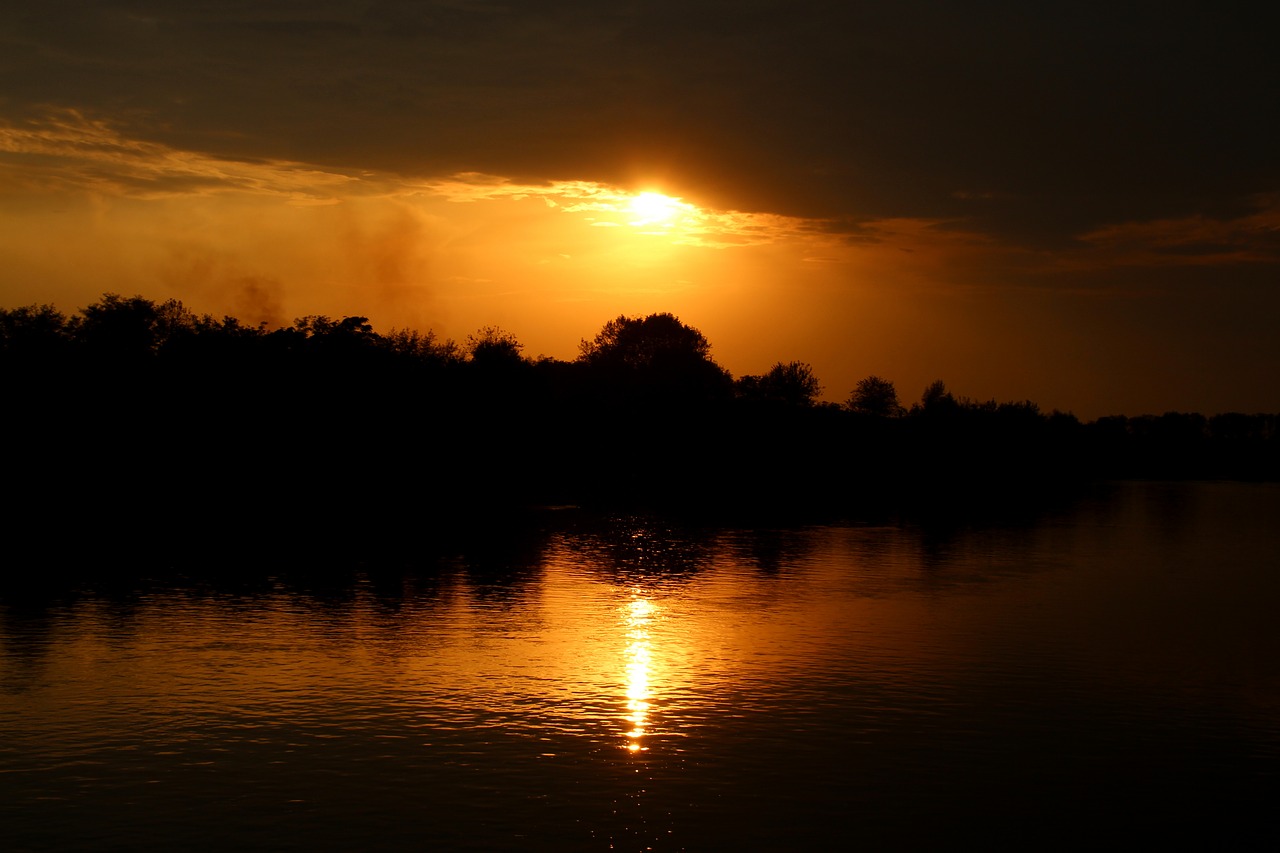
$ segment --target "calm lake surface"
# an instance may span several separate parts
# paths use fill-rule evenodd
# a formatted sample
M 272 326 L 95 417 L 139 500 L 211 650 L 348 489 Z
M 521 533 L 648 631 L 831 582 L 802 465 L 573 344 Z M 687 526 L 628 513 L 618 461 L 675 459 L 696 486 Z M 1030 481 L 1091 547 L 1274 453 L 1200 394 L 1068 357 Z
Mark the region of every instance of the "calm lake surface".
M 360 566 L 318 574 L 299 564 L 271 572 L 186 573 L 78 583 L 33 597 L 9 593 L 0 604 L 0 846 L 7 850 L 475 850 L 820 849 L 833 843 L 875 849 L 983 847 L 1041 849 L 1151 842 L 1276 850 L 1280 759 L 1280 486 L 1227 483 L 1121 483 L 1016 523 L 837 525 L 769 529 L 689 528 L 647 517 L 589 518 L 573 511 L 549 513 L 539 530 L 515 535 L 501 529 L 462 551 L 395 568 Z

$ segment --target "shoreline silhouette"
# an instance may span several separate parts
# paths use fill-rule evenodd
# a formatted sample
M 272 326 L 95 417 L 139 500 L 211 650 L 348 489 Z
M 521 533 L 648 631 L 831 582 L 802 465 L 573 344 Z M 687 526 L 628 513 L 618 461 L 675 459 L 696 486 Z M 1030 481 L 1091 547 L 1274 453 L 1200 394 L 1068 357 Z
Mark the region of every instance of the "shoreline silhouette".
M 178 302 L 109 295 L 69 317 L 48 305 L 0 310 L 0 372 L 9 401 L 10 490 L 18 506 L 10 520 L 15 542 L 92 548 L 161 541 L 189 550 L 255 542 L 423 537 L 478 518 L 481 525 L 537 507 L 572 506 L 760 519 L 897 514 L 955 515 L 1053 500 L 1097 480 L 1130 478 L 1280 480 L 1276 414 L 1178 413 L 1081 421 L 1070 413 L 1044 412 L 1033 402 L 977 401 L 955 395 L 938 380 L 915 403 L 903 405 L 892 382 L 872 375 L 858 384 L 844 405 L 818 401 L 821 386 L 808 364 L 780 361 L 765 375 L 734 377 L 712 359 L 706 337 L 669 314 L 616 318 L 582 346 L 577 360 L 527 359 L 517 338 L 493 326 L 459 344 L 414 330 L 376 333 L 364 317 L 307 316 L 280 330 L 192 313 Z

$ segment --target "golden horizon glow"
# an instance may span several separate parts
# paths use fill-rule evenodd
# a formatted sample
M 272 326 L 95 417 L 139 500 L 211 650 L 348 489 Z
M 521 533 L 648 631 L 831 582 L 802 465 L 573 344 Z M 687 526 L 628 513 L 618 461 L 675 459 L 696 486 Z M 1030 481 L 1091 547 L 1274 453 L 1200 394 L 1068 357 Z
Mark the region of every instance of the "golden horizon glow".
M 514 332 L 530 354 L 573 359 L 578 341 L 618 314 L 674 313 L 713 341 L 715 359 L 736 375 L 761 373 L 780 359 L 811 363 L 831 401 L 842 401 L 859 380 L 872 373 L 891 378 L 905 399 L 937 378 L 977 398 L 1028 399 L 1087 418 L 1120 412 L 1271 410 L 1255 389 L 1266 376 L 1261 362 L 1224 347 L 1213 371 L 1181 343 L 1188 331 L 1172 317 L 1160 331 L 1129 328 L 1124 299 L 1175 299 L 1187 310 L 1205 310 L 1200 298 L 1164 283 L 1165 271 L 1276 263 L 1280 194 L 1259 195 L 1241 213 L 1100 224 L 1065 251 L 1045 251 L 1000 239 L 971 221 L 914 216 L 826 219 L 704 206 L 688 189 L 645 174 L 626 187 L 597 180 L 518 180 L 478 171 L 415 174 L 196 150 L 174 142 L 167 128 L 52 107 L 37 117 L 0 120 L 0 298 L 5 307 L 47 303 L 71 313 L 111 291 L 181 301 L 194 310 L 277 327 L 311 314 L 368 316 L 378 330 L 412 328 L 455 339 L 494 323 Z M 1152 382 L 1130 349 L 1139 348 L 1169 368 Z M 1088 316 L 1088 328 L 1061 322 L 1063 316 Z M 1030 356 L 1009 360 L 998 341 Z

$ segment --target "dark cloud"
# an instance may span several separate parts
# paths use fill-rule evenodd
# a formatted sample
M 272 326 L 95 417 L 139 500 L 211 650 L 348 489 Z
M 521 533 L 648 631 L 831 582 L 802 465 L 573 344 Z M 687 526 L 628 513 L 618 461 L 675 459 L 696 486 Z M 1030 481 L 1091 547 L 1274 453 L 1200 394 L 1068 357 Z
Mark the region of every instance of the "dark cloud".
M 851 222 L 886 217 L 956 218 L 1002 238 L 1031 245 L 1058 245 L 1108 224 L 1203 215 L 1228 219 L 1245 214 L 1257 194 L 1280 189 L 1280 161 L 1274 156 L 1280 64 L 1259 4 L 940 2 L 540 2 L 114 2 L 67 0 L 0 11 L 0 110 L 12 120 L 53 105 L 118 122 L 138 137 L 229 158 L 293 159 L 335 168 L 374 168 L 424 176 L 471 170 L 527 180 L 576 179 L 627 181 L 654 176 L 723 206 Z

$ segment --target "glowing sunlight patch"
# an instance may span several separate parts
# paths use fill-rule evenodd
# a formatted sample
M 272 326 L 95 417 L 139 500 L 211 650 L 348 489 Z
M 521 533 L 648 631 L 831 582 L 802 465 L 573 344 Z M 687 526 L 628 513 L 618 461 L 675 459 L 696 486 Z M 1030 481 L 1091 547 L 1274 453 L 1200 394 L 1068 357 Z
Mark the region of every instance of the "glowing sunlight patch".
M 420 185 L 421 192 L 456 203 L 540 200 L 546 208 L 576 218 L 584 225 L 602 229 L 619 229 L 618 234 L 681 245 L 720 248 L 761 245 L 798 239 L 811 240 L 822 237 L 814 222 L 780 215 L 715 210 L 701 207 L 681 198 L 650 190 L 634 192 L 610 185 L 587 181 L 555 181 L 544 184 L 518 184 L 501 177 L 474 173 L 465 173 Z
M 642 192 L 631 199 L 630 210 L 638 218 L 630 224 L 637 226 L 658 225 L 669 227 L 683 214 L 696 212 L 695 207 L 678 199 L 654 192 Z
M 650 600 L 639 597 L 640 593 L 636 591 L 636 597 L 626 607 L 625 621 L 630 642 L 626 650 L 625 682 L 627 703 L 625 719 L 631 728 L 623 734 L 628 740 L 626 747 L 629 752 L 645 751 L 647 747 L 643 746 L 643 739 L 646 735 L 650 705 L 651 646 L 648 628 L 656 607 Z

